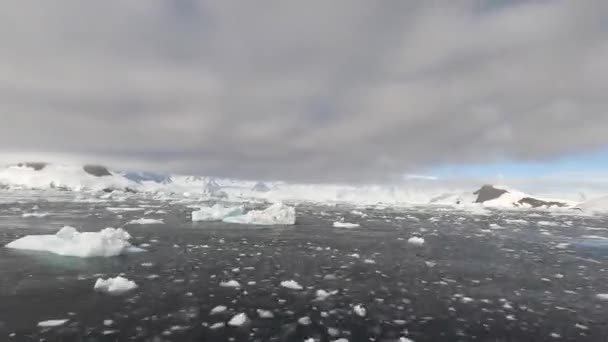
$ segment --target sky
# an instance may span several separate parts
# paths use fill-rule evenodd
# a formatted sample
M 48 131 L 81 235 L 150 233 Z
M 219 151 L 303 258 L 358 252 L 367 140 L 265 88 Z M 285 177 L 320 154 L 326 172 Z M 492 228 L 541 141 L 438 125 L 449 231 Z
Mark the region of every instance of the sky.
M 288 2 L 280 0 L 243 1 L 165 0 L 46 1 L 6 0 L 0 13 L 0 120 L 0 158 L 7 161 L 30 160 L 97 162 L 113 167 L 244 178 L 316 182 L 362 182 L 400 179 L 405 174 L 510 174 L 535 177 L 539 172 L 564 174 L 582 171 L 603 172 L 608 161 L 608 2 L 602 0 L 458 1 L 349 0 Z

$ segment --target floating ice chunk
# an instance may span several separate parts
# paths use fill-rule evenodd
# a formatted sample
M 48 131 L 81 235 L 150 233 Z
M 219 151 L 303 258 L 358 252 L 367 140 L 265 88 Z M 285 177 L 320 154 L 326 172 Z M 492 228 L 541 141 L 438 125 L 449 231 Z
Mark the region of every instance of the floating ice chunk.
M 28 235 L 12 242 L 5 246 L 9 248 L 38 251 L 43 251 L 65 256 L 85 257 L 108 257 L 128 253 L 145 251 L 131 245 L 128 241 L 131 237 L 124 229 L 106 228 L 98 232 L 85 232 L 81 233 L 72 227 L 66 226 L 53 235 Z
M 331 341 L 334 342 L 349 342 L 349 340 L 345 338 L 340 338 L 336 340 Z
M 135 289 L 139 286 L 134 282 L 120 276 L 116 276 L 118 277 L 105 279 L 99 278 L 96 282 L 94 286 L 94 290 L 100 292 L 115 295 L 119 295 Z
M 598 299 L 608 301 L 608 293 L 604 294 L 596 294 L 596 296 Z
M 263 319 L 269 319 L 274 318 L 274 314 L 270 311 L 269 310 L 257 309 L 256 311 L 259 317 Z
M 279 284 L 283 287 L 294 290 L 302 290 L 303 288 L 300 284 L 293 280 L 289 280 L 287 281 L 283 281 Z
M 225 282 L 223 281 L 219 283 L 220 287 L 236 288 L 240 288 L 241 286 L 239 282 L 235 280 L 230 280 Z
M 140 218 L 140 219 L 133 220 L 128 223 L 129 224 L 133 225 L 134 224 L 144 225 L 157 224 L 164 224 L 164 220 L 160 219 Z
M 408 243 L 413 245 L 420 246 L 424 244 L 425 243 L 425 239 L 421 237 L 420 237 L 415 236 L 408 239 Z
M 226 217 L 222 220 L 223 222 L 243 224 L 264 225 L 294 225 L 296 218 L 295 208 L 281 203 L 276 203 L 263 210 L 252 210 L 243 215 Z
M 236 327 L 240 327 L 248 323 L 250 321 L 245 313 L 239 313 L 231 318 L 231 319 L 228 323 L 228 325 Z
M 57 319 L 53 320 L 49 320 L 43 321 L 37 323 L 37 326 L 43 328 L 60 326 L 63 325 L 69 321 L 69 319 Z
M 414 342 L 413 340 L 406 337 L 400 337 L 399 342 Z
M 22 216 L 24 218 L 42 218 L 46 217 L 51 214 L 47 212 L 33 212 L 29 213 L 23 213 Z
M 223 305 L 219 305 L 215 307 L 210 311 L 210 315 L 215 315 L 223 313 L 227 310 L 227 307 Z
M 337 221 L 333 223 L 333 227 L 338 228 L 355 228 L 360 227 L 360 224 L 355 223 L 351 223 L 342 221 Z
M 201 221 L 220 221 L 227 217 L 243 215 L 244 211 L 244 206 L 229 207 L 225 207 L 220 204 L 216 204 L 211 207 L 202 207 L 197 210 L 192 212 L 192 222 Z
M 490 225 L 489 223 L 489 228 L 493 230 L 501 230 L 505 228 L 497 224 L 493 223 L 491 223 Z
M 367 311 L 365 307 L 361 304 L 358 304 L 353 307 L 353 309 L 354 313 L 359 316 L 361 317 L 365 317 L 367 313 Z

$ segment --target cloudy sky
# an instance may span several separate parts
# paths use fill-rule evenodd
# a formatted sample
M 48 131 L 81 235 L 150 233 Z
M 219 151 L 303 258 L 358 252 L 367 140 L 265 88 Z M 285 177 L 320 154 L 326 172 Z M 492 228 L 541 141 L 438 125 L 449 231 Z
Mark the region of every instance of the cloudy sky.
M 422 173 L 453 168 L 482 168 L 486 165 L 551 165 L 557 160 L 604 152 L 608 146 L 608 2 L 603 0 L 573 1 L 560 0 L 514 1 L 370 1 L 366 0 L 302 1 L 107 0 L 101 1 L 62 0 L 50 1 L 6 0 L 0 13 L 0 156 L 6 160 L 27 158 L 100 162 L 115 167 L 252 178 L 315 181 L 362 181 L 392 178 L 405 173 Z

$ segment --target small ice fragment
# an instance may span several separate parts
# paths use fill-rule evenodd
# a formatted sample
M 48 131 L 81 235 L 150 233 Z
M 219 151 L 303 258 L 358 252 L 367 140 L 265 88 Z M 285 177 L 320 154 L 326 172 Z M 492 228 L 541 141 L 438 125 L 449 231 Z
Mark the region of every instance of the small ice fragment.
M 99 277 L 94 285 L 94 290 L 100 292 L 115 295 L 119 295 L 125 293 L 138 287 L 136 283 L 125 278 L 120 276 L 113 278 L 103 279 Z
M 604 293 L 606 294 L 596 294 L 596 297 L 601 300 L 605 300 L 608 301 L 608 293 Z
M 279 284 L 283 287 L 294 290 L 302 290 L 303 288 L 300 284 L 293 280 L 289 280 L 287 281 L 283 281 Z
M 240 288 L 241 286 L 239 282 L 235 280 L 230 280 L 226 282 L 223 281 L 219 283 L 220 287 L 235 288 Z
M 360 225 L 356 223 L 352 223 L 341 221 L 335 221 L 337 222 L 333 222 L 333 227 L 338 228 L 347 228 L 345 229 L 356 228 L 360 226 Z
M 365 307 L 361 304 L 358 304 L 353 307 L 353 309 L 355 314 L 361 317 L 365 317 L 367 313 L 367 311 Z
M 38 322 L 37 326 L 43 328 L 60 326 L 68 322 L 70 320 L 68 319 L 56 319 L 54 320 L 49 320 Z
M 257 309 L 256 311 L 259 317 L 263 319 L 269 319 L 274 318 L 274 314 L 270 311 L 269 310 Z
M 216 323 L 215 323 L 209 327 L 210 329 L 214 330 L 222 328 L 226 325 L 225 324 L 224 322 L 218 322 Z
M 246 324 L 249 320 L 246 314 L 244 313 L 239 313 L 231 318 L 231 319 L 228 323 L 228 325 L 236 327 L 240 327 Z
M 145 225 L 160 224 L 164 224 L 164 221 L 161 219 L 141 218 L 140 219 L 136 219 L 129 222 L 128 224 L 131 225 Z
M 215 307 L 210 311 L 210 315 L 213 315 L 220 314 L 226 311 L 227 309 L 227 307 L 222 305 L 219 305 Z
M 416 246 L 420 246 L 424 244 L 425 242 L 424 238 L 415 236 L 408 239 L 408 243 Z
M 312 320 L 307 316 L 306 316 L 299 318 L 298 321 L 299 324 L 304 326 L 308 326 L 308 325 L 312 324 Z

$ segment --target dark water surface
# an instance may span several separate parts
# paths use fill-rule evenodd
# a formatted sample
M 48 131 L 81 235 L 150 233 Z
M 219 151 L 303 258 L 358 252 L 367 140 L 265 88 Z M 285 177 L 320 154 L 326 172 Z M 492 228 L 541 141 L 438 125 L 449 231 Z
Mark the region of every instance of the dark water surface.
M 48 202 L 42 199 L 0 201 L 0 241 L 3 245 L 27 234 L 53 234 L 65 224 L 86 232 L 109 227 L 125 227 L 131 234 L 135 245 L 149 244 L 147 252 L 116 257 L 83 259 L 0 248 L 0 341 L 303 341 L 309 338 L 324 342 L 345 338 L 351 341 L 398 341 L 401 336 L 417 341 L 608 341 L 608 303 L 595 295 L 608 292 L 608 239 L 608 222 L 602 218 L 523 212 L 492 212 L 488 215 L 476 215 L 443 209 L 413 208 L 401 211 L 362 209 L 368 216 L 364 218 L 349 212 L 353 208 L 298 206 L 297 226 L 258 227 L 220 223 L 188 223 L 186 204 L 141 200 L 100 203 L 81 203 L 59 200 Z M 140 287 L 121 296 L 103 295 L 92 290 L 96 278 L 114 277 L 122 273 Z M 145 211 L 163 210 L 167 213 L 149 213 L 145 217 L 164 218 L 163 225 L 126 225 L 131 219 L 143 217 Z M 226 323 L 237 313 L 245 313 L 252 322 L 240 328 L 226 326 L 210 330 L 215 323 Z M 330 225 L 341 216 L 362 226 L 356 229 L 336 229 Z M 38 329 L 37 322 L 53 319 L 70 319 L 64 326 Z M 34 205 L 51 214 L 43 218 L 22 218 L 23 212 L 31 212 Z M 144 207 L 142 211 L 116 214 L 105 207 Z M 280 287 L 280 281 L 295 280 L 305 288 L 300 291 Z M 408 237 L 421 234 L 427 242 L 422 246 L 407 244 Z M 219 287 L 220 281 L 237 280 L 243 286 L 239 289 Z M 315 290 L 338 291 L 324 300 L 316 300 Z M 368 314 L 363 318 L 353 313 L 353 305 L 363 304 Z M 210 315 L 210 310 L 220 304 L 229 308 L 224 314 Z M 256 309 L 270 310 L 275 318 L 259 318 Z

